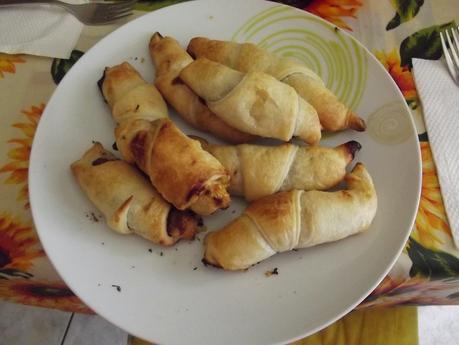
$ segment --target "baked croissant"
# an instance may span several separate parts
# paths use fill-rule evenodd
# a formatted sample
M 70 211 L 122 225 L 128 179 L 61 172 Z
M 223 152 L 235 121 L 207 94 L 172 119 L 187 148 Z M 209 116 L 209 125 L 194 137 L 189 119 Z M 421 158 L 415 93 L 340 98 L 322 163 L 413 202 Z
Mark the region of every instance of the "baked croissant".
M 245 144 L 234 146 L 203 144 L 204 149 L 217 158 L 228 171 L 231 177 L 229 191 L 232 195 L 243 196 L 249 201 L 254 200 L 282 191 L 289 191 L 294 189 L 307 190 L 323 190 L 331 188 L 341 182 L 346 173 L 346 167 L 353 159 L 356 152 L 360 150 L 361 146 L 357 141 L 350 141 L 335 148 L 321 147 L 317 146 L 303 147 L 291 144 L 285 144 L 278 146 L 262 146 Z
M 213 40 L 201 37 L 196 37 L 191 40 L 188 46 L 188 52 L 195 58 L 204 57 L 245 73 L 252 71 L 262 71 L 291 86 L 308 102 L 317 110 L 319 118 L 324 130 L 331 131 L 337 131 L 350 128 L 360 131 L 365 130 L 366 126 L 364 121 L 342 103 L 338 99 L 325 85 L 320 77 L 304 65 L 292 59 L 277 56 L 266 51 L 251 43 L 241 43 Z
M 230 125 L 242 131 L 256 135 L 288 141 L 295 135 L 310 144 L 317 144 L 321 137 L 321 128 L 317 114 L 313 107 L 303 100 L 292 87 L 280 82 L 270 75 L 260 72 L 250 72 L 246 75 L 223 65 L 204 58 L 199 58 L 182 70 L 179 77 L 196 93 L 205 100 L 208 108 Z
M 183 238 L 193 238 L 197 231 L 198 219 L 191 211 L 179 211 L 166 202 L 136 168 L 119 159 L 104 149 L 100 143 L 95 143 L 80 159 L 71 165 L 71 169 L 80 186 L 87 196 L 104 215 L 109 227 L 118 233 L 125 234 L 135 233 L 155 243 L 163 245 L 171 245 Z
M 191 208 L 195 212 L 201 215 L 208 215 L 221 208 L 229 207 L 230 198 L 227 189 L 230 177 L 226 170 L 219 161 L 201 147 L 199 142 L 188 137 L 184 134 L 168 119 L 160 119 L 152 122 L 141 120 L 124 121 L 119 124 L 115 130 L 116 145 L 128 163 L 136 163 L 139 168 L 150 177 L 151 182 L 164 198 L 180 210 Z
M 179 74 L 182 69 L 193 61 L 189 55 L 179 44 L 176 40 L 170 37 L 163 37 L 157 31 L 152 37 L 149 44 L 149 50 L 156 69 L 156 76 L 155 85 L 159 90 L 163 96 L 185 120 L 193 126 L 199 129 L 213 134 L 220 138 L 232 143 L 244 143 L 254 138 L 254 136 L 242 132 L 230 126 L 210 111 L 203 101 L 186 85 L 178 78 Z
M 226 189 L 229 184 L 229 175 L 221 164 L 211 155 L 201 148 L 200 144 L 184 135 L 167 117 L 167 107 L 161 95 L 154 86 L 146 83 L 132 66 L 125 62 L 119 65 L 105 69 L 103 78 L 98 82 L 104 97 L 111 108 L 113 116 L 118 125 L 115 130 L 115 137 L 117 146 L 123 157 L 128 163 L 135 164 L 150 177 L 151 182 L 164 199 L 173 204 L 179 210 L 191 209 L 201 215 L 208 215 L 218 209 L 228 207 L 230 200 L 229 195 Z
M 215 266 L 228 270 L 240 270 L 245 269 L 277 253 L 299 248 L 304 248 L 328 242 L 336 241 L 368 229 L 375 215 L 377 207 L 377 198 L 372 179 L 363 165 L 359 163 L 355 167 L 352 172 L 344 177 L 350 189 L 334 192 L 292 190 L 288 192 L 281 192 L 258 200 L 250 204 L 243 214 L 222 229 L 208 234 L 205 239 L 205 250 L 203 262 Z
M 106 101 L 111 109 L 114 120 L 118 123 L 126 120 L 139 119 L 143 119 L 152 121 L 161 118 L 168 118 L 168 113 L 167 106 L 158 90 L 152 85 L 146 82 L 134 68 L 128 62 L 124 62 L 115 66 L 106 68 L 102 77 L 98 82 L 99 87 Z

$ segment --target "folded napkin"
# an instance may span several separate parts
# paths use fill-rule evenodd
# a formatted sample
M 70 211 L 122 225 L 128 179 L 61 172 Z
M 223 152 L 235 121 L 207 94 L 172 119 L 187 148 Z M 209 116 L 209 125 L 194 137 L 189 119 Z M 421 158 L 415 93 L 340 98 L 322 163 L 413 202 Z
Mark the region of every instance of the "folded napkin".
M 429 60 L 413 59 L 414 77 L 423 108 L 425 122 L 431 148 L 436 166 L 445 207 L 456 247 L 459 247 L 459 122 L 459 86 L 454 83 L 443 60 L 433 61 Z
M 0 8 L 0 52 L 12 54 L 21 53 L 50 57 L 61 58 L 68 58 L 76 44 L 82 30 L 83 24 L 65 10 L 55 6 L 34 4 Z

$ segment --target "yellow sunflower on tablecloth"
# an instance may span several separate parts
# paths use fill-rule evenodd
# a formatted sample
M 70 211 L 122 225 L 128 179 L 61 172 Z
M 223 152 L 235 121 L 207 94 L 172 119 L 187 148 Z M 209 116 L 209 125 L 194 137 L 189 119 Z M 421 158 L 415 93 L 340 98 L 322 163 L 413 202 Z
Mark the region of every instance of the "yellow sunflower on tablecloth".
M 15 74 L 16 70 L 15 64 L 20 63 L 25 63 L 25 61 L 22 57 L 21 55 L 13 55 L 2 53 L 0 53 L 0 79 L 4 78 L 4 73 L 10 73 Z
M 55 282 L 21 279 L 14 279 L 10 280 L 4 280 L 0 281 L 0 295 L 7 300 L 18 303 L 30 305 L 83 313 L 94 313 L 87 306 L 86 307 L 63 282 Z
M 362 6 L 362 2 L 359 0 L 312 0 L 304 9 L 307 11 L 321 17 L 337 26 L 348 30 L 352 30 L 342 19 L 342 17 L 349 17 L 356 18 L 356 13 L 361 6 Z
M 402 93 L 405 99 L 409 104 L 417 101 L 417 94 L 414 81 L 413 76 L 408 66 L 401 66 L 401 60 L 399 55 L 396 49 L 394 49 L 388 53 L 381 51 L 376 51 L 375 55 L 378 59 L 383 65 L 392 77 Z
M 43 251 L 39 246 L 39 241 L 35 232 L 31 227 L 21 224 L 18 220 L 14 220 L 10 215 L 0 215 L 0 270 L 9 269 L 15 269 L 23 271 L 27 271 L 33 264 L 32 261 L 36 258 L 44 255 Z
M 419 210 L 416 219 L 415 228 L 411 235 L 415 240 L 427 248 L 434 249 L 439 249 L 447 243 L 451 242 L 452 237 L 442 199 L 439 182 L 436 173 L 436 169 L 428 142 L 421 142 L 422 168 L 422 190 Z
M 0 173 L 10 173 L 5 183 L 10 184 L 23 184 L 17 199 L 26 203 L 24 207 L 29 209 L 28 190 L 28 173 L 29 159 L 34 135 L 45 106 L 43 103 L 37 106 L 31 106 L 30 108 L 21 111 L 27 118 L 27 122 L 14 123 L 12 126 L 21 130 L 21 131 L 25 137 L 8 140 L 8 143 L 14 144 L 16 146 L 8 151 L 8 155 L 10 162 L 0 168 Z

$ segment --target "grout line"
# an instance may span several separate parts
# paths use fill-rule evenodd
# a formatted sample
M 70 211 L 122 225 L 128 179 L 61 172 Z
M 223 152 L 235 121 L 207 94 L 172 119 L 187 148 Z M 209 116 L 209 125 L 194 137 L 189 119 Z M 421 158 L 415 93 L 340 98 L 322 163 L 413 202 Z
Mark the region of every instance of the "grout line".
M 66 328 L 60 345 L 64 345 L 65 340 L 69 329 L 74 316 L 74 313 L 72 313 L 70 317 L 69 321 Z

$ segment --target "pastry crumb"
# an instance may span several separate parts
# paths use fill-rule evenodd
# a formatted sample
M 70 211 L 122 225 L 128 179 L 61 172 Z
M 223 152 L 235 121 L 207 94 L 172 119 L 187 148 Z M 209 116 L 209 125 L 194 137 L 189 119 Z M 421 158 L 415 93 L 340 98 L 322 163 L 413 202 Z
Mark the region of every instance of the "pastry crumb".
M 198 268 L 199 267 L 194 267 L 193 269 L 195 272 Z
M 209 18 L 209 20 L 215 19 L 213 18 L 215 17 L 211 15 L 207 18 Z
M 142 62 L 140 63 L 144 63 L 145 59 L 143 56 L 140 61 Z
M 112 284 L 111 286 L 115 288 L 117 288 L 115 289 L 119 292 L 121 292 L 121 287 L 118 285 L 116 285 Z
M 160 255 L 161 256 L 163 256 L 163 252 L 161 250 Z
M 151 253 L 152 253 L 152 249 L 150 248 L 147 250 Z
M 99 219 L 94 212 L 89 212 L 91 213 L 86 213 L 86 218 L 87 218 L 91 221 L 96 223 L 99 222 Z
M 266 271 L 265 274 L 265 276 L 269 277 L 273 275 L 277 275 L 279 274 L 278 269 L 276 266 L 274 269 Z

